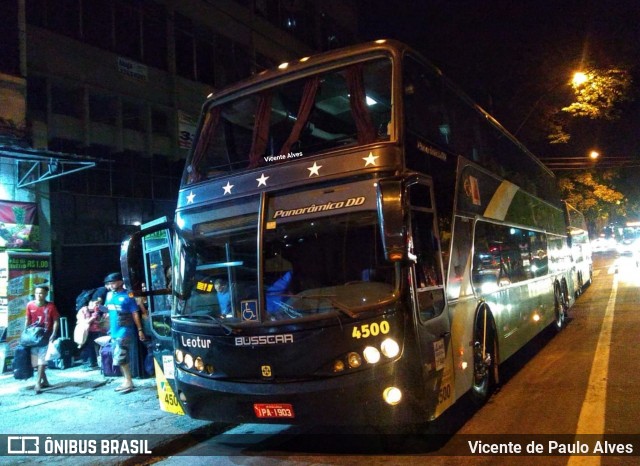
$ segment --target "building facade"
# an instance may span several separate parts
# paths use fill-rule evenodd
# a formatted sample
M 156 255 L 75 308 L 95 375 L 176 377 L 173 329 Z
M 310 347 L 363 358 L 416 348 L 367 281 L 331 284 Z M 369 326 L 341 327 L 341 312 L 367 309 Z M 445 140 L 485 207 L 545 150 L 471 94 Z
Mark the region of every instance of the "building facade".
M 0 7 L 8 24 L 0 48 L 0 200 L 37 203 L 41 251 L 52 251 L 54 297 L 63 314 L 72 315 L 75 297 L 82 289 L 99 285 L 104 275 L 119 268 L 119 246 L 122 239 L 145 222 L 164 215 L 172 217 L 181 173 L 204 98 L 214 90 L 284 61 L 354 42 L 357 28 L 355 1 L 259 0 L 3 0 Z

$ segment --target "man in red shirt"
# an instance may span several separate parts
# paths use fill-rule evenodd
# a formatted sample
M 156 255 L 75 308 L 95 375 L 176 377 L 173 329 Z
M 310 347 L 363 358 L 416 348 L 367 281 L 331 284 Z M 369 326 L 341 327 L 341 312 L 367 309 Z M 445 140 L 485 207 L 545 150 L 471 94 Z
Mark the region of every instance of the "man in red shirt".
M 53 342 L 56 336 L 59 324 L 59 314 L 55 304 L 46 300 L 49 289 L 47 286 L 36 286 L 34 289 L 34 300 L 28 303 L 26 309 L 25 330 L 29 325 L 35 325 L 45 328 L 45 340 L 48 335 L 48 341 Z M 45 359 L 47 349 L 47 345 L 39 347 L 31 347 L 31 362 L 33 367 L 37 366 L 38 372 L 38 377 L 34 389 L 36 394 L 41 393 L 42 389 L 50 386 L 46 376 L 45 370 L 47 363 Z

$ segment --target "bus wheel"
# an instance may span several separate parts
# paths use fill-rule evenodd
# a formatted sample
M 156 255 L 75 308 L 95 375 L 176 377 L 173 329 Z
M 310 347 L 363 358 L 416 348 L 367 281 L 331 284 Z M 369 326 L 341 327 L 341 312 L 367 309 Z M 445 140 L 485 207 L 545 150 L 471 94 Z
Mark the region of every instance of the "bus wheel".
M 475 404 L 480 405 L 485 403 L 499 382 L 498 359 L 498 345 L 496 335 L 495 324 L 487 306 L 483 305 L 479 310 L 477 314 L 474 335 L 474 364 L 473 383 L 471 391 L 471 395 Z
M 566 322 L 567 312 L 568 308 L 568 304 L 566 299 L 565 294 L 560 285 L 556 285 L 554 293 L 555 299 L 554 298 L 555 314 L 555 327 L 557 331 L 561 331 Z
M 583 280 L 582 273 L 580 272 L 578 272 L 577 279 L 577 284 L 576 297 L 577 297 L 582 294 L 584 286 L 584 282 Z

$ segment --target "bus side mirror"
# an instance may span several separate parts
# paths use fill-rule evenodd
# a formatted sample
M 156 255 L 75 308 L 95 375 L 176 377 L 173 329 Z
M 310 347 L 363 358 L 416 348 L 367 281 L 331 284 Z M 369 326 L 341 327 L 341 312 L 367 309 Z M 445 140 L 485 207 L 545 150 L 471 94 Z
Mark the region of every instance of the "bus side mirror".
M 126 290 L 136 296 L 142 296 L 142 287 L 144 280 L 144 263 L 142 245 L 142 232 L 137 232 L 124 239 L 121 244 L 120 259 L 121 272 Z
M 406 245 L 407 235 L 406 225 L 404 219 L 404 189 L 402 180 L 398 178 L 387 179 L 379 180 L 377 184 L 377 206 L 380 223 L 381 235 L 386 259 L 392 262 L 402 261 L 407 259 L 407 249 Z
M 165 232 L 173 228 L 172 223 L 162 218 L 148 224 L 149 225 L 129 236 L 121 243 L 120 256 L 120 266 L 125 288 L 130 293 L 134 296 L 140 296 L 149 295 L 148 290 L 143 289 L 145 278 L 145 268 L 146 266 L 143 241 L 146 241 L 147 248 L 154 245 L 153 241 L 157 238 L 159 233 L 162 238 L 166 238 Z

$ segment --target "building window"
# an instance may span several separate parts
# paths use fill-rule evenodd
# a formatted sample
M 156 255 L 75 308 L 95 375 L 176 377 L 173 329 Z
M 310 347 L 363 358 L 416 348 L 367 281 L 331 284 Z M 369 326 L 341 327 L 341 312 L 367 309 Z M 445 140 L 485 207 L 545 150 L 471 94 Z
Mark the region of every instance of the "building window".
M 117 124 L 118 112 L 118 101 L 116 97 L 99 94 L 90 93 L 89 98 L 89 108 L 90 120 L 97 123 L 109 124 L 114 126 Z
M 237 81 L 251 76 L 252 66 L 253 61 L 249 52 L 245 47 L 236 42 L 221 36 L 219 36 L 216 42 L 216 62 L 218 65 L 216 71 L 219 78 L 216 84 L 220 86 L 228 85 Z
M 27 22 L 32 25 L 44 28 L 46 25 L 46 0 L 29 0 L 25 2 L 26 18 Z
M 80 4 L 79 0 L 48 0 L 46 14 L 47 27 L 57 33 L 75 38 L 80 37 Z
M 143 24 L 142 35 L 143 33 L 143 61 L 147 64 L 163 70 L 167 70 L 167 14 L 164 6 L 148 0 L 144 5 L 142 20 Z
M 139 8 L 129 2 L 122 2 L 117 2 L 114 7 L 114 14 L 115 48 L 116 52 L 133 59 L 142 60 L 141 39 L 141 21 Z
M 151 114 L 151 123 L 152 133 L 165 136 L 170 136 L 172 132 L 170 129 L 170 121 L 168 113 L 166 111 L 159 109 L 152 109 Z
M 122 124 L 123 128 L 138 131 L 145 131 L 145 116 L 144 107 L 140 104 L 126 100 L 122 102 Z
M 182 15 L 175 13 L 175 38 L 176 60 L 176 73 L 179 75 L 188 79 L 195 80 L 195 68 L 194 57 L 195 53 L 194 46 L 194 41 L 191 20 Z
M 64 115 L 76 118 L 82 118 L 83 114 L 83 94 L 82 89 L 70 87 L 60 84 L 54 84 L 51 88 L 51 99 L 52 113 Z
M 85 0 L 82 7 L 83 23 L 83 37 L 86 42 L 92 45 L 108 50 L 113 50 L 113 13 L 111 3 L 101 0 Z
M 106 162 L 99 162 L 94 168 L 82 171 L 81 174 L 85 174 L 87 182 L 87 194 L 103 196 L 111 196 L 110 172 L 113 164 Z M 108 146 L 93 144 L 86 149 L 87 155 L 106 160 L 110 160 L 112 150 Z
M 132 152 L 126 151 L 121 153 L 114 153 L 111 157 L 115 162 L 112 166 L 111 176 L 112 190 L 112 196 L 117 197 L 133 197 L 133 185 L 135 181 L 135 174 L 132 167 L 132 157 L 137 156 Z
M 131 152 L 132 171 L 136 173 L 135 181 L 133 184 L 133 196 L 137 198 L 145 198 L 149 199 L 153 198 L 152 186 L 151 161 L 152 159 L 144 154 L 137 152 Z
M 202 27 L 197 31 L 195 41 L 196 73 L 196 80 L 213 86 L 215 85 L 214 72 L 214 50 L 213 33 L 207 28 Z
M 47 106 L 47 93 L 46 78 L 37 76 L 30 76 L 27 82 L 27 105 L 29 117 L 42 120 L 46 120 Z

